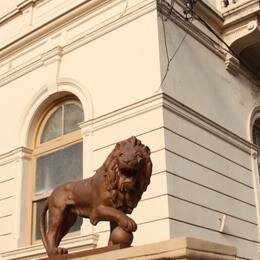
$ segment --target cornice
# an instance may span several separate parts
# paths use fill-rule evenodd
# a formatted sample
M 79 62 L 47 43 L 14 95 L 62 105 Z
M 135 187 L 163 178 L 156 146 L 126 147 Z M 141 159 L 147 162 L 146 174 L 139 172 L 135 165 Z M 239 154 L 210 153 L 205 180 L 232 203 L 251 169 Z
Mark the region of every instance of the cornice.
M 17 9 L 19 10 L 23 10 L 25 8 L 29 6 L 34 5 L 38 2 L 42 0 L 25 0 L 17 4 Z
M 21 12 L 22 11 L 17 8 L 14 9 L 10 11 L 4 15 L 0 17 L 0 25 L 6 22 L 11 19 L 11 18 L 15 16 Z
M 32 150 L 26 147 L 19 147 L 12 150 L 2 154 L 0 154 L 0 166 L 2 165 L 16 161 L 20 159 L 30 159 L 32 154 Z
M 225 21 L 224 20 L 223 28 L 229 27 L 242 21 L 243 20 L 259 14 L 260 8 L 260 4 L 259 0 L 246 0 L 248 1 L 236 2 L 237 3 L 231 5 L 224 9 L 222 13 Z
M 239 71 L 239 67 L 240 63 L 238 59 L 232 55 L 228 53 L 226 56 L 225 60 L 226 70 L 228 71 L 235 76 L 238 75 Z
M 0 17 L 0 25 L 8 21 L 14 17 L 15 16 L 22 13 L 22 12 L 26 7 L 30 6 L 35 5 L 35 3 L 40 1 L 42 0 L 24 0 L 16 5 L 16 7 L 11 10 L 10 9 L 7 13 Z
M 9 42 L 0 48 L 1 55 L 0 57 L 0 61 L 6 59 L 6 57 L 11 55 L 15 52 L 21 50 L 42 38 L 47 37 L 56 31 L 61 30 L 75 21 L 77 21 L 82 17 L 91 16 L 92 13 L 99 12 L 95 15 L 99 15 L 106 11 L 106 7 L 110 8 L 119 4 L 125 4 L 124 0 L 88 0 L 82 2 L 76 6 L 70 9 L 54 18 L 50 19 L 46 22 L 42 24 L 29 27 L 25 32 Z M 153 2 L 153 9 L 156 9 L 156 0 L 144 0 L 139 2 L 134 2 L 133 0 L 132 6 L 127 7 L 123 14 L 121 9 L 118 13 L 120 15 L 116 17 L 119 26 L 126 17 L 133 17 L 133 11 L 136 12 L 136 17 L 141 15 L 142 9 L 144 15 L 147 11 L 143 10 L 143 6 L 151 5 L 149 4 Z M 97 26 L 104 26 L 108 23 L 112 22 L 113 18 L 112 17 L 106 21 L 103 21 L 102 24 L 97 24 Z
M 30 30 L 19 36 L 19 37 L 0 48 L 1 54 L 1 58 L 5 58 L 8 54 L 9 55 L 14 51 L 16 51 L 41 38 L 66 25 L 77 18 L 77 20 L 80 16 L 91 12 L 96 8 L 106 4 L 112 0 L 92 0 L 90 1 L 85 1 L 77 6 L 72 8 L 68 10 L 64 13 L 38 26 L 33 26 Z
M 73 11 L 73 14 L 68 14 L 74 18 L 61 17 L 57 20 L 50 22 L 53 24 L 48 24 L 44 27 L 28 35 L 6 48 L 2 49 L 2 64 L 7 67 L 0 77 L 0 86 L 5 84 L 21 76 L 54 60 L 57 60 L 67 53 L 85 44 L 98 38 L 111 31 L 156 9 L 156 1 L 152 0 L 144 0 L 133 5 L 122 11 L 122 7 L 126 7 L 124 1 L 120 0 L 115 1 L 111 0 L 104 1 L 100 0 L 93 1 L 89 2 Z M 118 11 L 111 16 L 105 14 L 104 19 L 97 24 L 79 34 L 80 35 L 66 37 L 73 28 L 80 27 L 82 22 L 87 21 L 96 15 L 100 15 L 110 9 L 116 4 L 121 4 L 121 10 Z M 16 56 L 27 55 L 31 49 L 38 48 L 37 46 L 39 46 L 41 54 L 25 59 L 24 57 L 22 63 L 13 67 L 12 63 L 17 64 L 16 60 Z M 59 34 L 63 37 L 55 46 L 47 48 L 46 42 L 51 41 L 52 37 L 55 37 L 56 30 L 59 30 Z M 100 2 L 100 9 L 96 4 Z M 89 4 L 93 3 L 93 9 Z M 49 29 L 53 27 L 53 31 Z M 36 51 L 32 51 L 33 54 Z
M 97 131 L 106 127 L 110 126 L 137 116 L 155 109 L 166 109 L 171 112 L 174 113 L 188 121 L 214 135 L 239 149 L 248 154 L 251 154 L 252 149 L 257 150 L 256 146 L 250 142 L 244 139 L 218 124 L 199 113 L 187 106 L 170 96 L 164 93 L 157 93 L 145 99 L 139 101 L 130 105 L 123 107 L 114 111 L 92 119 L 82 123 L 80 126 L 82 130 L 83 134 L 89 135 Z
M 222 26 L 224 22 L 224 18 L 221 12 L 220 12 L 215 8 L 208 3 L 210 2 L 206 2 L 203 0 L 199 0 L 196 4 L 194 8 L 195 12 L 200 16 L 206 20 L 212 26 L 219 31 L 220 31 Z
M 159 12 L 166 16 L 166 17 L 185 31 L 210 50 L 220 57 L 224 60 L 225 56 L 225 51 L 218 47 L 216 47 L 220 44 L 209 36 L 209 35 L 204 32 L 197 26 L 190 22 L 185 20 L 177 14 L 174 10 L 169 14 L 170 5 L 165 1 L 161 1 L 163 2 L 158 3 L 158 8 Z
M 229 143 L 243 151 L 247 153 L 247 154 L 251 154 L 251 149 L 257 150 L 256 146 L 250 142 L 244 139 L 218 124 L 199 113 L 185 105 L 168 95 L 164 93 L 164 98 L 163 107 L 172 112 L 177 114 L 182 117 L 210 133 Z
M 162 14 L 189 34 L 211 51 L 218 56 L 223 60 L 223 64 L 229 72 L 236 76 L 240 74 L 246 78 L 252 83 L 257 86 L 260 86 L 260 80 L 256 79 L 255 75 L 239 62 L 235 62 L 234 57 L 238 61 L 237 57 L 229 55 L 229 50 L 226 50 L 226 48 L 217 38 L 212 35 L 210 31 L 207 32 L 195 24 L 186 21 L 177 14 L 175 14 L 174 9 L 170 12 L 171 5 L 165 0 L 161 0 L 163 1 L 158 2 L 158 10 Z M 232 31 L 223 31 L 224 27 L 223 28 L 224 21 L 221 17 L 217 11 L 214 15 L 214 11 L 211 11 L 212 15 L 219 18 L 216 18 L 215 22 L 211 20 L 211 24 L 209 21 L 209 24 L 214 26 L 212 28 L 216 30 L 216 34 L 218 34 L 226 43 L 231 45 L 226 36 L 233 33 L 236 37 L 237 36 L 239 28 L 233 28 Z M 199 15 L 202 17 L 209 17 L 207 13 L 207 9 L 203 9 L 205 10 Z M 195 6 L 195 11 L 197 7 L 198 11 L 199 10 L 198 6 L 196 5 L 200 3 L 199 1 Z M 201 2 L 205 7 L 210 8 L 203 2 Z M 210 18 L 205 18 L 205 20 L 207 23 Z
M 94 132 L 104 128 L 110 126 L 137 116 L 151 111 L 160 108 L 162 108 L 162 94 L 156 94 L 144 99 L 118 109 L 109 113 L 96 117 L 90 120 L 84 122 L 80 124 L 83 134 L 88 135 Z

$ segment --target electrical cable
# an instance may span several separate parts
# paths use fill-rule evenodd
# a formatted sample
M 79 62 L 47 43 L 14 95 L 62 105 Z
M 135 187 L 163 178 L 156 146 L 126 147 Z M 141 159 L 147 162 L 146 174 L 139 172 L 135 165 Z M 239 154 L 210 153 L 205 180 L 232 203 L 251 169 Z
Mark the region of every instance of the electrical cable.
M 227 50 L 221 46 L 220 47 L 225 51 L 233 56 L 238 60 L 240 64 L 242 64 L 245 68 L 253 73 L 252 70 L 244 60 L 240 57 L 232 50 L 231 46 L 228 45 L 214 30 L 208 23 L 204 20 L 195 12 L 194 13 L 197 17 L 196 19 L 198 20 L 211 32 L 229 49 Z
M 191 27 L 191 20 L 193 18 L 197 20 L 207 28 L 223 45 L 217 42 L 209 36 L 204 33 L 203 34 L 211 41 L 212 45 L 215 49 L 219 51 L 221 50 L 234 56 L 240 63 L 242 65 L 251 72 L 252 70 L 248 65 L 246 61 L 245 61 L 240 57 L 233 51 L 231 46 L 229 46 L 213 28 L 202 18 L 197 14 L 197 12 L 192 9 L 192 15 L 191 19 L 189 18 L 186 17 L 173 7 L 173 4 L 174 0 L 171 0 L 171 4 L 163 0 L 160 0 L 160 5 L 162 6 L 158 9 L 167 17 L 166 20 L 169 19 L 172 14 L 176 15 L 177 16 L 184 21 L 186 21 L 190 22 L 189 27 Z M 165 72 L 165 76 L 160 86 L 160 88 L 167 75 Z M 170 61 L 171 60 L 168 55 L 168 60 Z M 187 34 L 189 30 L 188 28 L 187 32 Z M 168 64 L 167 68 L 170 65 Z M 168 12 L 165 10 L 169 10 Z M 223 47 L 225 46 L 226 48 Z
M 193 12 L 193 17 L 191 18 L 194 18 L 201 22 L 209 31 L 213 33 L 216 38 L 222 42 L 227 48 L 228 49 L 222 48 L 224 47 L 217 43 L 212 39 L 210 40 L 213 40 L 215 45 L 217 45 L 223 50 L 226 52 L 230 53 L 230 54 L 234 55 L 234 53 L 229 45 L 224 41 L 223 40 L 215 31 L 206 21 L 204 21 L 193 9 L 192 14 Z M 191 21 L 191 19 L 186 17 L 177 10 L 175 8 L 171 8 L 170 4 L 165 1 L 161 1 L 161 4 L 164 4 L 167 9 L 172 9 L 172 12 L 170 13 L 173 13 L 183 20 L 187 21 Z
M 185 32 L 184 36 L 183 37 L 176 48 L 171 57 L 170 57 L 167 44 L 167 39 L 165 25 L 165 21 L 163 16 L 162 14 L 161 20 L 162 18 L 163 34 L 164 38 L 164 42 L 167 59 L 167 65 L 166 70 L 163 77 L 159 87 L 156 92 L 161 89 L 164 82 L 167 76 L 170 69 L 170 65 L 173 60 L 176 56 L 180 49 L 187 36 L 190 29 L 191 23 L 190 24 L 190 25 Z
M 216 35 L 216 38 L 222 42 L 228 49 L 229 50 L 227 50 L 223 48 L 223 50 L 224 50 L 235 56 L 235 55 L 231 47 L 221 38 L 209 24 L 204 20 L 195 12 L 193 13 L 196 15 L 196 19 L 202 23 L 210 32 L 214 34 L 215 37 Z

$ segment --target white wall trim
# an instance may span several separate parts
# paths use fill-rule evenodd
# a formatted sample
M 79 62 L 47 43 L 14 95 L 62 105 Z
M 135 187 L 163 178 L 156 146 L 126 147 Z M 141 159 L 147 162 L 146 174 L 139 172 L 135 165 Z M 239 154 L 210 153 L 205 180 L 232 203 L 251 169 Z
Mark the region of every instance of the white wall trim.
M 81 102 L 83 108 L 84 114 L 84 119 L 89 120 L 93 118 L 94 112 L 93 103 L 91 95 L 86 86 L 75 80 L 70 78 L 60 78 L 55 82 L 50 82 L 45 85 L 41 87 L 25 108 L 20 119 L 17 132 L 20 133 L 19 139 L 20 141 L 20 146 L 29 147 L 31 146 L 31 142 L 28 139 L 31 127 L 33 128 L 34 120 L 44 107 L 42 106 L 47 106 L 46 102 L 53 97 L 58 97 L 64 92 L 69 92 L 73 94 L 78 97 Z
M 87 117 L 85 117 L 85 121 L 80 124 L 83 135 L 88 135 L 105 127 L 116 124 L 152 110 L 153 109 L 158 109 L 163 108 L 168 110 L 189 121 L 221 139 L 233 145 L 247 154 L 251 155 L 251 149 L 256 150 L 256 146 L 249 141 L 242 138 L 190 108 L 175 99 L 164 93 L 156 93 L 147 98 L 123 107 L 109 113 L 94 118 L 94 111 L 91 96 L 91 94 L 83 92 L 81 98 L 79 97 L 84 107 L 87 112 L 92 109 L 92 113 L 87 113 Z M 37 110 L 44 100 L 54 93 L 58 93 L 62 91 L 70 91 L 74 88 L 73 94 L 79 95 L 79 89 L 83 90 L 79 85 L 75 86 L 75 80 L 63 78 L 58 81 L 58 90 L 51 88 L 48 89 L 46 85 L 42 87 L 40 91 L 35 96 L 24 111 L 23 116 L 20 121 L 21 137 L 20 136 L 21 143 L 26 144 L 28 129 Z M 13 150 L 0 155 L 0 160 L 9 157 L 13 154 Z M 66 83 L 71 82 L 72 88 L 68 88 Z M 20 145 L 17 149 L 21 147 L 29 147 L 25 145 Z
M 40 67 L 46 63 L 46 58 L 52 58 L 53 54 L 55 54 L 55 50 L 58 49 L 60 57 L 69 52 L 114 30 L 125 24 L 130 22 L 156 9 L 156 1 L 152 0 L 144 0 L 136 4 L 131 3 L 133 6 L 126 6 L 125 1 L 122 0 L 110 1 L 104 1 L 98 5 L 99 1 L 90 1 L 79 7 L 73 11 L 48 23 L 44 26 L 9 45 L 5 48 L 0 48 L 1 52 L 1 56 L 0 77 L 0 87 L 15 79 Z M 32 56 L 30 54 L 30 50 L 35 51 L 36 46 L 42 46 L 39 54 Z M 87 25 L 90 20 L 90 22 L 97 17 L 101 17 L 100 21 L 94 26 Z M 87 27 L 80 33 L 73 34 L 73 30 L 82 27 Z M 56 43 L 57 30 L 59 30 L 60 39 Z M 112 11 L 113 8 L 118 9 L 119 6 L 121 11 Z M 19 60 L 23 56 L 24 61 L 19 64 Z M 42 37 L 43 34 L 46 38 L 38 42 Z M 96 7 L 94 2 L 96 2 Z
M 6 164 L 11 163 L 20 159 L 30 159 L 31 153 L 32 155 L 32 150 L 28 148 L 24 147 L 19 147 L 17 148 L 12 150 L 6 153 L 0 155 L 0 166 L 2 166 Z
M 64 238 L 60 245 L 63 246 L 69 249 L 70 253 L 75 252 L 81 251 L 85 249 L 92 249 L 96 247 L 97 245 L 98 240 L 99 236 L 98 234 L 93 234 L 89 235 L 83 235 Z M 2 256 L 3 259 L 29 259 L 26 257 L 30 257 L 30 259 L 38 259 L 45 258 L 46 256 L 45 250 L 43 245 L 41 243 L 33 245 L 26 247 L 24 247 L 13 250 L 8 250 L 10 251 L 0 253 L 0 257 Z
M 249 155 L 251 154 L 251 149 L 257 148 L 252 143 L 244 139 L 218 124 L 199 113 L 190 108 L 177 100 L 164 93 L 157 93 L 147 98 L 109 113 L 92 119 L 84 122 L 81 124 L 81 128 L 88 132 L 94 132 L 106 127 L 139 115 L 153 109 L 157 109 L 161 107 L 168 110 L 189 121 L 212 134 L 225 141 L 231 144 Z

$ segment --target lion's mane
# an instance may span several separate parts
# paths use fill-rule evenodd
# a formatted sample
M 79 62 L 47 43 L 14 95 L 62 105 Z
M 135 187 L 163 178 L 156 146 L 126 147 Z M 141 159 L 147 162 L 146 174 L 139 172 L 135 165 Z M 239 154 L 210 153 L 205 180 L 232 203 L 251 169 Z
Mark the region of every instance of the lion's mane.
M 147 188 L 150 183 L 150 179 L 152 171 L 152 163 L 150 157 L 151 152 L 149 148 L 141 143 L 142 142 L 134 136 L 118 143 L 109 155 L 103 165 L 104 173 L 106 182 L 107 190 L 112 193 L 113 201 L 116 208 L 120 208 L 122 210 L 126 213 L 131 213 L 127 209 L 131 208 L 131 209 L 135 208 L 143 193 Z M 137 154 L 142 158 L 142 162 L 137 169 L 132 168 L 132 183 L 120 183 L 120 178 L 122 178 L 122 172 L 118 169 L 120 169 L 120 162 L 119 158 L 123 153 L 127 153 L 132 154 L 132 160 L 137 160 L 136 158 Z M 129 191 L 124 188 L 127 186 L 130 187 Z

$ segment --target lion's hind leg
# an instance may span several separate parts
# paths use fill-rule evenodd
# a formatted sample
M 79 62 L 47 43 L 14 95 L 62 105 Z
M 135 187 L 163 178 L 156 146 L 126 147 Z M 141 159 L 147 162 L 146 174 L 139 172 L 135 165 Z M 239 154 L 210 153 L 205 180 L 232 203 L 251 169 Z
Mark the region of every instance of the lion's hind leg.
M 62 239 L 69 231 L 69 230 L 73 225 L 76 222 L 77 216 L 76 214 L 70 213 L 67 211 L 64 215 L 62 225 L 61 224 L 60 229 L 56 238 L 56 244 L 59 245 Z M 66 252 L 67 254 L 67 250 L 65 248 Z
M 49 210 L 49 226 L 47 234 L 46 233 L 47 243 L 48 247 L 47 252 L 49 256 L 55 255 L 66 254 L 68 251 L 66 249 L 57 247 L 59 246 L 59 245 L 62 228 L 64 218 L 66 214 L 66 207 L 59 207 L 55 206 L 57 207 L 50 207 Z

